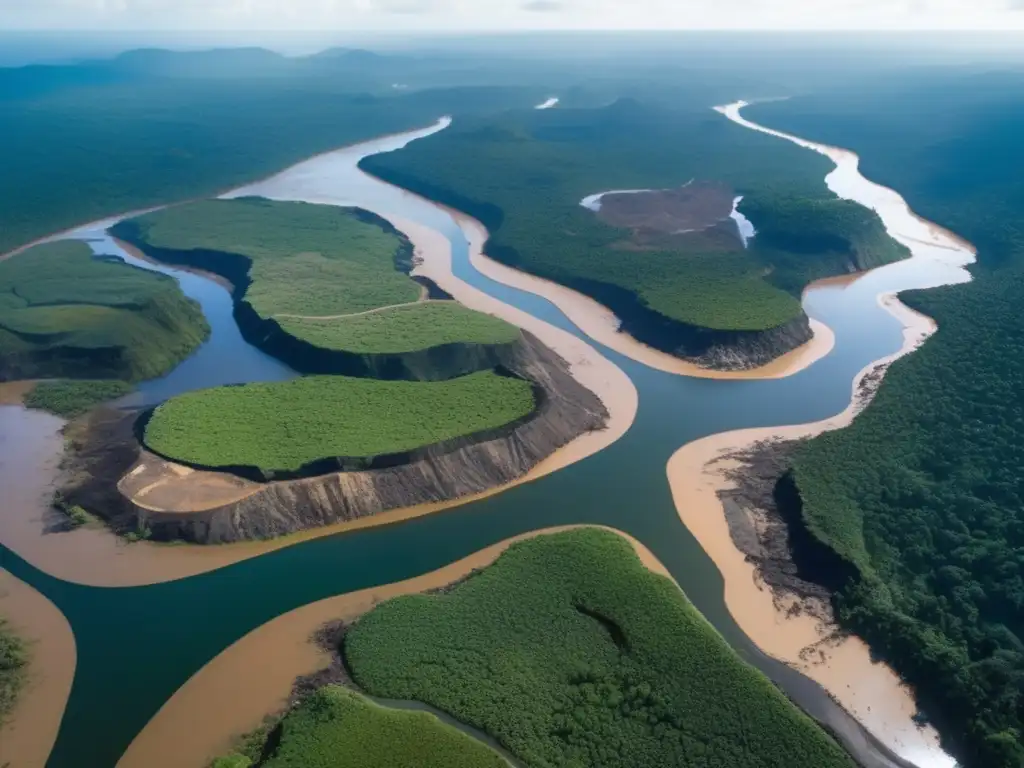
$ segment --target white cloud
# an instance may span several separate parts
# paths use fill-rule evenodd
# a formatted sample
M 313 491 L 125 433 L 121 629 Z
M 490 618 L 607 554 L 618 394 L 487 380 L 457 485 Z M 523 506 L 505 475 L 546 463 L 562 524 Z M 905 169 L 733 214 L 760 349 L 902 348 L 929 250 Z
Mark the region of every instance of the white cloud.
M 698 28 L 796 29 L 921 28 L 956 29 L 1024 29 L 1024 0 L 253 0 L 251 0 L 0 0 L 0 28 L 215 29 L 310 29 L 418 31 L 502 30 L 552 28 L 677 29 Z

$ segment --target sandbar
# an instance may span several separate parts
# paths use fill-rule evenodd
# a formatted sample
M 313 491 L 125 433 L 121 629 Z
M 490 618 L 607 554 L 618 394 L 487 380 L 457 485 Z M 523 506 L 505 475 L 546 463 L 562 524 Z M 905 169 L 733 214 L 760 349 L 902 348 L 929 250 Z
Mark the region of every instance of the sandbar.
M 11 629 L 27 643 L 29 656 L 26 679 L 12 713 L 0 731 L 0 765 L 22 768 L 45 765 L 56 738 L 70 692 L 76 664 L 76 645 L 70 625 L 60 610 L 44 596 L 0 567 L 0 615 L 9 621 Z
M 511 538 L 422 576 L 321 600 L 280 616 L 250 632 L 205 665 L 170 698 L 133 741 L 116 768 L 202 768 L 214 757 L 231 751 L 235 739 L 259 726 L 264 718 L 287 706 L 295 679 L 318 671 L 330 665 L 330 657 L 311 639 L 316 630 L 328 622 L 341 619 L 351 621 L 383 601 L 401 595 L 441 588 L 492 562 L 513 543 L 531 537 L 568 530 L 579 526 L 566 526 L 535 531 Z M 668 571 L 643 544 L 618 531 L 613 531 L 629 539 L 646 568 L 668 577 Z

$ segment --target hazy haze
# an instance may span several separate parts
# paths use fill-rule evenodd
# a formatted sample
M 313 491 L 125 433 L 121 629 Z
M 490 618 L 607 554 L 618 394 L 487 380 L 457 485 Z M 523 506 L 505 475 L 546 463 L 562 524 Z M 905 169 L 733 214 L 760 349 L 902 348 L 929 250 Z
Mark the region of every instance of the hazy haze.
M 1024 0 L 0 0 L 0 29 L 309 29 L 415 31 L 444 31 L 560 29 L 956 29 L 1024 30 Z

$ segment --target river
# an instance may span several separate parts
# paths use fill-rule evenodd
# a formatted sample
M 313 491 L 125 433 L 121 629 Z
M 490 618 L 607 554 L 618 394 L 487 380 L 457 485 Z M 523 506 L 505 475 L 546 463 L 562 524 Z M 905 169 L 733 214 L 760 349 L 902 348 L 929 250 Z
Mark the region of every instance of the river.
M 766 673 L 808 712 L 832 729 L 865 766 L 906 765 L 865 733 L 816 683 L 760 652 L 734 621 L 723 599 L 724 581 L 716 566 L 679 519 L 665 475 L 666 462 L 681 445 L 723 431 L 809 422 L 832 416 L 848 406 L 852 378 L 868 364 L 901 349 L 903 325 L 877 301 L 880 294 L 962 280 L 963 255 L 937 244 L 933 227 L 886 220 L 891 232 L 910 230 L 914 258 L 853 280 L 821 284 L 803 297 L 807 314 L 834 329 L 836 342 L 829 355 L 789 378 L 772 380 L 720 380 L 683 377 L 650 368 L 596 342 L 590 342 L 629 376 L 639 393 L 639 407 L 632 428 L 608 449 L 558 472 L 482 500 L 397 524 L 307 540 L 204 574 L 148 586 L 97 588 L 62 580 L 45 573 L 45 559 L 6 534 L 10 521 L 0 521 L 0 565 L 42 593 L 64 613 L 74 631 L 78 659 L 73 688 L 48 766 L 55 768 L 110 768 L 161 705 L 205 663 L 249 631 L 292 609 L 329 597 L 415 577 L 529 530 L 572 524 L 599 524 L 622 530 L 644 543 L 672 574 L 696 606 L 742 656 Z M 356 166 L 361 156 L 395 149 L 446 126 L 444 120 L 433 127 L 326 153 L 232 194 L 357 205 L 432 228 L 451 240 L 454 274 L 493 297 L 578 336 L 586 336 L 548 299 L 489 279 L 472 266 L 466 235 L 443 208 L 363 175 Z M 208 314 L 214 332 L 206 346 L 166 378 L 141 387 L 146 401 L 242 377 L 287 378 L 292 372 L 244 344 L 233 325 L 226 290 L 203 277 L 171 270 Z M 0 435 L 16 428 L 25 441 L 5 440 L 0 446 L 0 486 L 19 490 L 3 516 L 38 528 L 61 446 L 55 418 L 11 406 L 0 406 Z M 828 179 L 855 185 L 839 193 L 851 197 L 863 192 L 846 164 Z M 914 757 L 921 768 L 948 764 L 942 752 Z M 96 225 L 76 231 L 77 237 L 98 241 Z M 110 253 L 112 244 L 95 242 L 96 249 Z M 210 365 L 195 363 L 206 353 Z

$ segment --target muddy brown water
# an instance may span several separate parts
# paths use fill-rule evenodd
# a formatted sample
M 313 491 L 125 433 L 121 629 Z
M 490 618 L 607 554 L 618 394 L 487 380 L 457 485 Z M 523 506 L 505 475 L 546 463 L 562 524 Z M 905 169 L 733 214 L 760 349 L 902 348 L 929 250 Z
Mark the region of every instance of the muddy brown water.
M 295 542 L 219 568 L 216 548 L 188 557 L 211 558 L 188 577 L 142 586 L 101 588 L 60 579 L 46 572 L 49 564 L 26 541 L 67 541 L 55 547 L 61 558 L 81 558 L 83 568 L 118 568 L 118 560 L 148 560 L 146 553 L 112 541 L 103 530 L 45 534 L 45 503 L 60 455 L 59 420 L 15 406 L 0 406 L 0 486 L 5 490 L 0 519 L 0 565 L 55 604 L 73 627 L 78 661 L 62 724 L 47 765 L 59 768 L 110 768 L 155 713 L 200 668 L 244 635 L 281 615 L 323 599 L 417 577 L 523 532 L 560 525 L 597 524 L 623 530 L 647 546 L 730 644 L 835 733 L 864 766 L 906 765 L 861 726 L 808 677 L 761 652 L 736 623 L 724 599 L 725 583 L 719 569 L 679 517 L 665 474 L 666 463 L 681 445 L 722 431 L 814 422 L 845 410 L 854 376 L 868 364 L 899 350 L 903 342 L 902 322 L 877 301 L 881 293 L 960 281 L 969 253 L 938 240 L 939 230 L 913 217 L 903 205 L 905 231 L 887 221 L 890 231 L 913 238 L 914 258 L 848 282 L 822 285 L 804 295 L 805 311 L 835 332 L 832 351 L 787 378 L 722 380 L 687 377 L 653 368 L 598 342 L 590 342 L 631 379 L 640 401 L 630 430 L 607 448 L 545 477 L 463 505 L 382 527 L 362 528 Z M 466 233 L 443 208 L 364 176 L 356 167 L 361 156 L 395 149 L 432 131 L 427 129 L 339 150 L 310 160 L 237 193 L 361 206 L 438 231 L 450 241 L 454 276 L 498 301 L 584 339 L 589 318 L 576 314 L 573 322 L 547 297 L 495 279 L 474 266 Z M 148 390 L 152 398 L 222 380 L 235 359 L 254 361 L 255 376 L 286 377 L 291 373 L 250 356 L 252 348 L 227 336 L 209 370 L 191 360 Z M 948 758 L 936 750 L 912 757 L 919 768 L 948 765 Z M 843 164 L 830 182 L 847 181 L 854 185 L 840 194 L 859 195 L 857 180 Z M 215 332 L 230 332 L 224 311 L 210 318 Z M 91 239 L 102 240 L 102 226 L 78 230 Z M 892 196 L 876 202 L 900 210 Z

